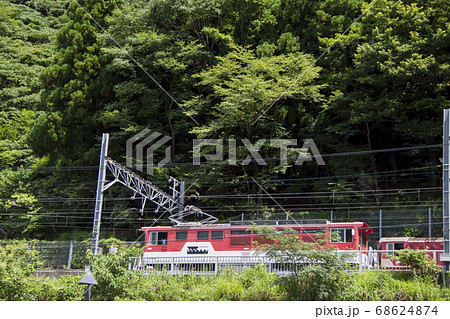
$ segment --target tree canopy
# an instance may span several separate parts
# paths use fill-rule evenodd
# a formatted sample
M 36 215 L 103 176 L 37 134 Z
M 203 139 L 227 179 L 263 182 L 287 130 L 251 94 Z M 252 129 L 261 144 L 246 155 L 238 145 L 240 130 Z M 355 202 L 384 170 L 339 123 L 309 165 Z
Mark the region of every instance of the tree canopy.
M 77 1 L 43 0 L 0 0 L 0 237 L 26 236 L 49 237 L 74 229 L 89 232 L 101 133 L 110 132 L 110 156 L 125 164 L 125 141 L 146 127 L 170 137 L 172 159 L 169 165 L 146 177 L 165 187 L 169 175 L 188 181 L 190 202 L 224 219 L 234 218 L 244 212 L 269 218 L 285 211 L 264 195 L 262 188 L 283 194 L 313 194 L 304 199 L 281 197 L 278 202 L 297 215 L 322 217 L 322 211 L 388 206 L 406 209 L 415 203 L 415 196 L 400 190 L 414 188 L 437 189 L 440 185 L 440 148 L 418 148 L 441 143 L 442 110 L 449 107 L 449 20 L 446 0 L 319 0 L 217 0 L 207 1 L 185 0 L 81 0 Z M 110 232 L 122 231 L 134 239 L 138 227 L 149 222 L 136 213 L 140 203 L 124 199 L 133 195 L 126 189 L 111 188 L 105 223 Z M 230 166 L 226 162 L 192 165 L 193 139 L 236 139 L 237 162 Z M 279 148 L 262 143 L 258 151 L 268 164 L 241 163 L 249 154 L 244 139 L 253 145 L 269 139 L 295 140 L 297 145 L 288 148 L 289 162 L 279 161 Z M 295 160 L 305 139 L 312 139 L 322 154 L 327 154 L 325 167 L 311 161 L 297 167 Z M 441 193 L 430 191 L 419 199 L 435 205 Z M 369 152 L 388 148 L 411 148 L 401 152 Z M 338 156 L 332 154 L 358 151 L 368 151 L 360 155 Z M 399 192 L 386 196 L 382 193 L 390 188 Z M 230 153 L 230 144 L 224 142 L 224 149 Z M 152 221 L 152 210 L 149 206 L 147 217 Z

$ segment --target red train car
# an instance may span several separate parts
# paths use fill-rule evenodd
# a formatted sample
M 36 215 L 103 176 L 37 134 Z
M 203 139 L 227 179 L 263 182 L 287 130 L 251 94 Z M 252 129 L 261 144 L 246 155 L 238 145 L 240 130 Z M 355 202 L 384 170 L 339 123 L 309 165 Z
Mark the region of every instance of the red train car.
M 387 269 L 400 270 L 405 267 L 401 265 L 396 261 L 391 258 L 398 251 L 405 249 L 426 250 L 426 253 L 435 260 L 438 265 L 442 267 L 443 263 L 440 259 L 440 255 L 443 253 L 444 245 L 442 237 L 419 238 L 415 237 L 389 237 L 385 238 L 381 238 L 379 242 L 379 250 L 388 252 L 381 253 L 381 258 L 380 262 L 381 268 Z
M 176 227 L 144 227 L 140 229 L 145 232 L 145 247 L 143 257 L 176 257 L 199 256 L 248 256 L 256 254 L 253 249 L 255 241 L 260 235 L 253 233 L 249 226 L 250 222 L 233 222 L 229 224 Z M 303 241 L 312 242 L 316 241 L 320 238 L 328 238 L 324 245 L 331 246 L 338 250 L 368 250 L 368 236 L 374 231 L 366 223 L 360 222 L 332 223 L 325 221 L 313 221 L 309 222 L 304 220 L 297 223 L 285 221 L 273 221 L 255 222 L 259 224 L 265 224 L 278 230 L 293 229 Z

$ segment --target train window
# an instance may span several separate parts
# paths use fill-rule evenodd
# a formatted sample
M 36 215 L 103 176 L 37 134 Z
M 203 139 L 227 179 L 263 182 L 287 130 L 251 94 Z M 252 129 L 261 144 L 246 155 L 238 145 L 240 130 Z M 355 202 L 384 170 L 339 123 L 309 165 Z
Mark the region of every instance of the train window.
M 334 242 L 339 243 L 345 242 L 345 229 L 331 229 L 331 235 L 330 242 Z
M 307 234 L 324 233 L 324 229 L 318 228 L 305 228 L 304 230 L 303 228 L 303 233 Z
M 230 239 L 230 245 L 232 246 L 245 245 L 251 245 L 251 231 L 249 230 L 233 230 L 229 233 L 233 236 Z M 243 236 L 243 235 L 247 235 L 248 236 Z
M 157 232 L 151 232 L 149 235 L 149 244 L 152 245 L 157 245 Z
M 187 232 L 185 231 L 180 231 L 176 232 L 176 240 L 178 241 L 182 241 L 187 240 Z
M 330 242 L 339 243 L 349 243 L 353 241 L 353 238 L 352 229 L 331 229 L 331 237 Z
M 166 245 L 167 243 L 168 236 L 168 232 L 158 232 L 158 245 Z
M 223 238 L 223 231 L 211 231 L 211 239 L 214 240 L 222 240 Z
M 345 242 L 351 243 L 352 241 L 353 243 L 353 231 L 355 230 L 351 229 L 346 229 L 345 234 L 346 232 L 346 238 Z
M 209 240 L 209 231 L 198 231 L 197 234 L 197 240 Z
M 366 245 L 368 238 L 368 233 L 367 235 L 366 231 L 361 231 L 362 237 L 362 245 Z
M 231 233 L 231 235 L 248 235 L 250 234 L 250 230 L 232 230 Z
M 386 250 L 390 252 L 385 253 L 388 255 L 396 255 L 398 254 L 392 251 L 395 250 L 403 250 L 404 248 L 404 243 L 386 243 Z
M 389 251 L 385 254 L 389 255 L 393 255 L 395 253 L 391 250 L 394 250 L 394 244 L 392 243 L 386 243 L 386 250 Z
M 149 241 L 150 245 L 167 245 L 168 232 L 151 232 L 149 236 Z
M 279 231 L 285 234 L 298 234 L 302 231 L 300 229 L 284 228 L 279 228 L 281 229 L 276 229 Z

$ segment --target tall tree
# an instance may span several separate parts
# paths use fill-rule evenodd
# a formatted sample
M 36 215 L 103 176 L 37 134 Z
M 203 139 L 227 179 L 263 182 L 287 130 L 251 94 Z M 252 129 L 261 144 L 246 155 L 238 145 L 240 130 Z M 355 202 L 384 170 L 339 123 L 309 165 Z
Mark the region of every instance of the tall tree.
M 98 156 L 91 154 L 97 152 L 91 148 L 101 131 L 97 118 L 98 113 L 105 105 L 110 97 L 111 85 L 102 69 L 108 62 L 102 51 L 99 36 L 108 26 L 108 19 L 121 0 L 84 0 L 71 2 L 66 14 L 69 20 L 56 36 L 55 48 L 56 52 L 54 62 L 43 72 L 41 77 L 44 88 L 42 99 L 47 114 L 39 119 L 34 132 L 33 145 L 38 154 L 49 154 L 53 161 L 62 161 L 68 163 L 81 163 L 92 162 Z
M 30 1 L 0 1 L 0 142 L 0 207 L 0 237 L 15 238 L 26 236 L 39 236 L 36 226 L 43 218 L 36 213 L 42 209 L 42 203 L 38 203 L 36 199 L 39 190 L 37 186 L 38 182 L 31 166 L 39 164 L 39 160 L 33 153 L 28 143 L 29 136 L 39 112 L 41 86 L 38 75 L 50 62 L 52 54 L 52 38 L 56 32 L 55 25 L 61 22 L 62 8 L 64 1 L 54 4 L 53 11 L 45 15 L 37 9 L 43 1 L 34 1 L 32 6 Z
M 449 73 L 448 49 L 450 45 L 448 16 L 443 11 L 446 1 L 401 1 L 379 0 L 370 9 L 367 5 L 360 7 L 365 14 L 357 25 L 344 36 L 322 37 L 323 48 L 335 43 L 326 62 L 332 71 L 325 74 L 334 92 L 329 107 L 323 111 L 322 123 L 329 134 L 335 140 L 340 139 L 340 145 L 348 145 L 355 148 L 374 149 L 408 145 L 433 144 L 441 142 L 441 109 L 449 107 L 448 93 Z M 432 164 L 437 165 L 438 154 L 414 151 L 409 153 L 391 153 L 355 158 L 354 167 L 358 167 L 362 171 L 369 169 L 373 172 Z M 333 161 L 342 172 L 348 163 L 337 159 Z M 378 188 L 378 184 L 375 178 L 369 187 Z
M 207 165 L 203 175 L 214 181 L 231 178 L 236 181 L 243 179 L 248 181 L 252 177 L 269 181 L 285 171 L 288 165 L 278 162 L 243 162 L 250 154 L 249 149 L 256 151 L 264 158 L 280 158 L 280 149 L 270 143 L 268 139 L 298 139 L 297 151 L 302 145 L 305 135 L 298 136 L 287 130 L 286 125 L 292 118 L 299 119 L 298 115 L 313 105 L 317 106 L 322 102 L 321 87 L 313 82 L 319 75 L 321 68 L 313 65 L 311 56 L 300 53 L 281 55 L 267 55 L 257 56 L 255 50 L 235 45 L 232 51 L 223 57 L 219 57 L 216 65 L 196 75 L 202 94 L 185 103 L 188 113 L 204 120 L 204 124 L 193 129 L 198 138 L 209 139 L 225 139 L 226 157 L 231 155 L 236 147 L 236 161 L 233 166 L 222 165 L 212 169 Z M 255 183 L 251 183 L 239 191 L 250 193 L 260 193 L 261 189 Z M 209 188 L 208 192 L 212 193 L 224 191 L 220 186 Z M 228 147 L 228 139 L 236 139 L 236 145 Z M 205 148 L 207 152 L 212 151 Z

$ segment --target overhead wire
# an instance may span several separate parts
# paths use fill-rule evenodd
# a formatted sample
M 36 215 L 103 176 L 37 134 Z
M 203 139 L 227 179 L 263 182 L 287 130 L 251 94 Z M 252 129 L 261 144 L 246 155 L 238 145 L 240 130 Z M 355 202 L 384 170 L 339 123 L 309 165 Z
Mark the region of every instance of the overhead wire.
M 444 144 L 432 144 L 430 145 L 424 145 L 405 147 L 388 148 L 384 149 L 370 150 L 358 151 L 344 152 L 323 154 L 319 155 L 323 158 L 337 157 L 359 155 L 375 154 L 387 152 L 398 152 L 423 149 L 442 148 Z M 49 171 L 92 170 L 98 170 L 98 166 L 91 166 L 87 165 L 81 166 L 39 166 L 31 165 L 33 166 L 5 167 L 0 167 L 0 170 L 5 169 L 30 169 L 38 171 Z M 164 167 L 191 166 L 198 166 L 192 162 L 179 163 L 167 163 Z M 229 165 L 229 161 L 208 161 L 206 162 L 200 162 L 200 165 L 223 164 Z M 282 158 L 262 158 L 262 160 L 267 161 L 278 161 Z M 297 159 L 297 157 L 290 157 L 286 158 L 292 160 Z M 149 165 L 143 164 L 144 169 Z M 250 160 L 256 161 L 254 158 Z
M 416 187 L 412 188 L 394 188 L 374 190 L 373 189 L 357 190 L 324 191 L 312 192 L 292 192 L 270 193 L 274 197 L 282 197 L 285 199 L 302 199 L 333 198 L 364 197 L 378 196 L 405 195 L 414 194 L 418 193 L 423 194 L 441 191 L 442 187 Z M 196 195 L 195 198 L 198 199 L 208 198 L 215 199 L 246 199 L 255 197 L 260 198 L 268 198 L 266 194 L 252 193 L 248 194 L 238 194 L 216 195 Z M 95 202 L 95 198 L 89 197 L 82 198 L 64 197 L 38 197 L 34 203 L 59 202 L 66 202 L 70 203 L 77 202 Z M 127 201 L 133 201 L 132 197 L 116 197 L 112 198 L 104 198 L 104 202 Z M 11 198 L 1 198 L 0 201 L 11 201 Z
M 433 169 L 441 167 L 441 165 L 434 166 L 430 166 L 414 168 L 410 168 L 401 170 L 392 170 L 380 172 L 372 173 L 363 173 L 350 175 L 346 175 L 347 177 L 358 176 L 370 174 L 373 176 L 377 176 L 381 178 L 388 177 L 392 180 L 392 176 L 396 176 L 398 180 L 401 177 L 407 179 L 411 178 L 411 174 L 405 174 L 402 176 L 400 176 L 396 173 L 406 173 L 414 171 L 414 179 L 416 179 L 421 175 L 439 174 L 439 172 Z M 84 189 L 89 190 L 93 188 L 88 185 L 96 186 L 97 181 L 92 180 L 83 182 L 71 184 L 59 183 L 53 184 L 49 186 L 51 189 L 57 191 L 60 186 L 70 186 L 63 189 L 65 190 L 82 190 Z M 311 178 L 281 178 L 273 181 L 280 181 L 284 182 L 291 181 L 308 180 Z M 163 182 L 153 181 L 152 183 L 156 185 L 163 185 L 168 183 Z M 217 181 L 213 183 L 216 184 L 230 183 L 230 181 Z M 344 175 L 333 175 L 329 178 L 341 177 Z M 42 187 L 38 188 L 33 188 L 32 186 L 31 190 L 42 190 Z M 422 172 L 426 169 L 430 169 L 430 172 Z M 82 187 L 77 187 L 77 185 L 82 185 Z M 190 180 L 185 182 L 190 183 Z
M 385 201 L 381 204 L 362 202 L 338 202 L 344 199 L 363 197 L 382 196 L 386 197 L 393 196 L 407 196 L 419 192 L 423 194 L 441 191 L 441 187 L 401 188 L 374 190 L 350 190 L 315 192 L 284 192 L 271 194 L 276 198 L 285 201 L 302 199 L 317 200 L 334 197 L 335 203 L 314 203 L 282 204 L 293 213 L 300 213 L 304 211 L 322 211 L 332 209 L 350 209 L 354 210 L 365 209 L 422 207 L 432 205 L 438 206 L 443 205 L 439 202 L 427 200 L 423 205 L 417 201 Z M 345 177 L 375 176 L 388 179 L 395 177 L 399 178 L 399 174 L 404 174 L 405 179 L 414 178 L 416 181 L 418 176 L 439 174 L 434 170 L 442 165 L 429 166 L 369 173 L 297 178 L 283 178 L 267 181 L 271 183 L 278 182 L 285 183 L 326 179 L 333 179 Z M 37 227 L 69 227 L 74 226 L 78 228 L 92 221 L 90 216 L 73 216 L 76 215 L 91 215 L 91 209 L 83 208 L 74 210 L 70 208 L 66 209 L 57 209 L 50 213 L 39 213 L 38 217 L 47 218 L 66 219 L 58 223 L 54 221 L 43 223 L 32 224 Z M 265 205 L 261 207 L 253 207 L 235 205 L 231 206 L 200 206 L 200 208 L 216 213 L 245 212 L 266 209 L 271 209 L 274 213 L 282 211 L 274 205 Z M 120 217 L 109 217 L 105 215 L 120 214 L 134 214 L 130 211 L 105 211 L 104 222 L 131 222 L 144 224 L 148 221 L 156 223 L 159 219 Z M 254 198 L 261 199 L 267 199 L 263 194 L 232 194 L 228 195 L 201 195 L 193 197 L 198 199 L 235 200 L 246 200 Z M 95 198 L 80 198 L 42 197 L 37 199 L 37 203 L 44 203 L 85 204 L 94 202 Z M 70 186 L 60 189 L 64 191 L 71 190 L 91 189 L 90 185 L 96 185 L 95 181 L 86 181 L 85 183 L 69 184 L 58 184 L 56 187 Z M 235 184 L 252 182 L 254 181 L 215 181 L 213 182 L 202 182 L 201 185 L 214 184 Z M 130 201 L 129 197 L 116 197 L 114 198 L 105 198 L 105 202 Z M 339 156 L 361 154 L 374 151 L 362 151 L 346 153 L 323 154 Z M 68 170 L 89 170 L 95 168 L 87 166 L 79 166 L 75 167 L 64 167 Z M 386 149 L 377 151 L 390 151 L 412 149 L 419 149 L 413 147 L 409 148 Z M 422 148 L 429 148 L 436 147 L 436 145 L 430 145 Z M 13 216 L 5 214 L 0 213 L 0 216 Z M 371 221 L 371 216 L 365 216 Z M 21 226 L 28 225 L 26 221 Z M 28 216 L 25 212 L 22 216 Z M 56 186 L 52 185 L 53 191 Z M 385 220 L 390 220 L 387 216 Z M 112 228 L 117 230 L 117 226 Z

